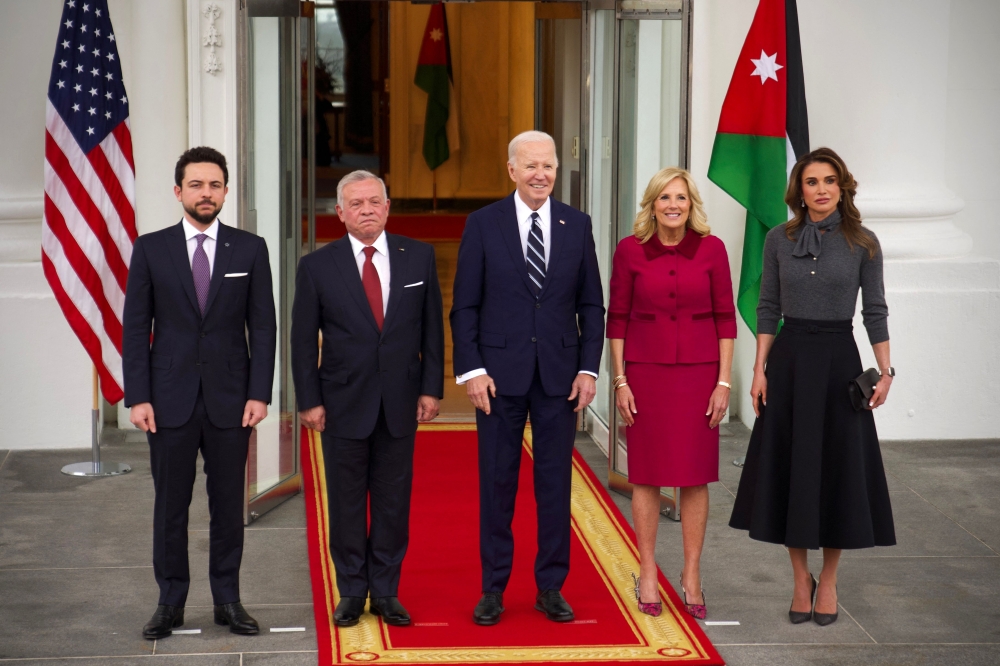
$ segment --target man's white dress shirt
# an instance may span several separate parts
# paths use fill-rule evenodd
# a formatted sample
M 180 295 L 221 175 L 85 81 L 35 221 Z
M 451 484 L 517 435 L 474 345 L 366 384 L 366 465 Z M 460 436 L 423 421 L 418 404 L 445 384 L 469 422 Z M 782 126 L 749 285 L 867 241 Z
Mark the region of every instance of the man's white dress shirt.
M 547 199 L 537 211 L 533 211 L 522 199 L 519 192 L 515 192 L 514 201 L 523 257 L 527 262 L 528 238 L 533 223 L 532 214 L 537 213 L 539 217 L 539 223 L 542 233 L 545 257 L 545 268 L 547 272 L 551 250 L 551 197 Z M 455 377 L 457 384 L 462 385 L 472 378 L 487 374 L 486 368 L 479 368 Z M 582 369 L 579 373 L 587 374 L 596 378 L 597 374 Z
M 383 316 L 385 315 L 390 289 L 390 263 L 388 255 L 388 244 L 384 230 L 371 245 L 377 250 L 372 256 L 372 261 L 378 274 L 381 285 L 382 297 Z M 348 235 L 360 274 L 363 281 L 363 267 L 366 259 L 363 249 L 369 247 L 348 233 Z
M 193 260 L 194 254 L 198 246 L 197 236 L 204 233 L 207 237 L 203 242 L 202 246 L 207 256 L 210 270 L 210 276 L 214 268 L 214 260 L 220 221 L 216 218 L 205 232 L 200 231 L 191 224 L 186 218 L 182 218 L 182 227 L 184 231 L 186 240 L 186 246 L 189 259 L 189 264 L 193 265 Z

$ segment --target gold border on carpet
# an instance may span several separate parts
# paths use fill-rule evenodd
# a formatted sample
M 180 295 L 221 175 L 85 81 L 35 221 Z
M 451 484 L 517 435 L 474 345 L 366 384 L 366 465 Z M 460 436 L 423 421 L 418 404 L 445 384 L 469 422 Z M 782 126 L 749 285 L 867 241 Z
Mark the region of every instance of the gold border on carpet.
M 658 661 L 665 657 L 678 661 L 695 661 L 707 659 L 708 655 L 700 641 L 685 629 L 679 610 L 660 585 L 660 595 L 663 602 L 663 614 L 656 618 L 639 612 L 634 601 L 631 573 L 639 570 L 638 555 L 635 547 L 623 531 L 600 493 L 574 458 L 571 503 L 572 526 L 615 602 L 636 636 L 637 645 L 612 645 L 457 648 L 393 648 L 387 630 L 378 618 L 366 612 L 357 626 L 346 628 L 330 625 L 331 639 L 339 663 L 377 661 L 387 663 L 449 663 L 482 661 L 499 663 L 637 661 Z M 329 550 L 329 529 L 324 499 L 326 492 L 322 446 L 315 432 L 310 431 L 313 473 L 320 491 L 314 500 L 322 532 L 319 537 L 328 618 L 332 620 L 333 610 L 339 600 L 334 579 L 334 569 Z M 419 426 L 422 431 L 475 431 L 475 424 L 427 424 Z M 530 428 L 525 433 L 527 448 L 531 454 L 532 438 Z

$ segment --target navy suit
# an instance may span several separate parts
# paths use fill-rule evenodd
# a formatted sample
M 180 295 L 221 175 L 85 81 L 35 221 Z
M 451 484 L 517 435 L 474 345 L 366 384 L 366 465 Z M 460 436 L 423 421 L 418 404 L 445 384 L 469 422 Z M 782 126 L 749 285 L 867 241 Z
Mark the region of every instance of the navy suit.
M 589 215 L 551 199 L 551 247 L 543 286 L 536 298 L 529 276 L 519 234 L 514 202 L 515 193 L 468 216 L 460 247 L 450 316 L 454 345 L 454 369 L 456 376 L 484 367 L 498 389 L 489 415 L 477 410 L 480 486 L 480 545 L 483 574 L 483 592 L 503 592 L 510 574 L 513 546 L 511 527 L 524 428 L 529 411 L 532 423 L 535 493 L 538 509 L 538 553 L 534 569 L 538 590 L 560 589 L 568 572 L 570 537 L 570 493 L 572 454 L 576 419 L 575 404 L 567 399 L 579 370 L 598 372 L 603 346 L 604 312 L 602 287 Z
M 253 234 L 220 224 L 205 314 L 199 308 L 184 232 L 181 223 L 137 238 L 133 248 L 124 305 L 122 354 L 126 407 L 150 402 L 158 432 L 147 434 L 155 492 L 153 571 L 160 588 L 160 604 L 184 607 L 190 581 L 187 548 L 187 522 L 199 449 L 204 459 L 210 510 L 210 580 L 215 605 L 239 601 L 239 573 L 243 544 L 243 512 L 247 450 L 251 428 L 241 427 L 247 400 L 270 402 L 275 360 L 276 326 L 270 267 L 265 240 Z
M 396 597 L 402 560 L 407 549 L 413 449 L 419 395 L 443 396 L 444 333 L 442 304 L 433 246 L 404 237 L 386 233 L 390 270 L 390 288 L 383 326 L 380 333 L 365 293 L 349 237 L 344 237 L 302 258 L 298 268 L 292 319 L 292 365 L 299 411 L 323 405 L 327 414 L 322 436 L 328 495 L 331 552 L 341 597 Z M 320 364 L 317 334 L 322 332 L 322 359 Z M 371 528 L 366 524 L 370 498 Z

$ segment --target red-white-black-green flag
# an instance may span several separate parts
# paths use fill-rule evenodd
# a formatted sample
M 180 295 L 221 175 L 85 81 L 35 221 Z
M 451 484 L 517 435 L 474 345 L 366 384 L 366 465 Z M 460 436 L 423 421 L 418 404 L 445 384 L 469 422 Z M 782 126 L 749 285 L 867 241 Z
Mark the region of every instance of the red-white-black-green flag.
M 447 18 L 443 3 L 436 3 L 431 6 L 419 55 L 414 83 L 428 94 L 424 130 L 423 155 L 428 166 L 432 171 L 449 159 L 451 152 L 458 149 L 456 114 L 452 113 L 451 104 L 453 78 Z
M 750 329 L 756 334 L 756 309 L 759 297 L 764 239 L 768 230 L 789 220 L 788 209 L 784 201 L 788 175 L 797 158 L 809 151 L 808 126 L 796 0 L 760 0 L 758 7 L 738 60 L 722 109 L 708 173 L 708 177 L 740 203 L 747 210 L 741 274 L 736 306 Z

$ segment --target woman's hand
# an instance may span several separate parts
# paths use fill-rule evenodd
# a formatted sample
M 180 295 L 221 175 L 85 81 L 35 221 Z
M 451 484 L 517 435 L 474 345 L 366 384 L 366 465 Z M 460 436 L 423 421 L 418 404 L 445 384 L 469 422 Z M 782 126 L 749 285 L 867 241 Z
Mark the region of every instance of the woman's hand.
M 767 379 L 764 370 L 755 368 L 750 393 L 754 411 L 756 416 L 760 417 L 761 411 L 761 407 L 766 405 L 767 389 Z
M 887 397 L 893 378 L 884 372 L 876 385 L 867 409 L 872 410 L 876 409 L 884 403 Z
M 730 389 L 720 385 L 717 385 L 710 398 L 705 416 L 710 416 L 709 428 L 713 429 L 721 422 L 724 417 L 729 405 L 730 393 Z
M 615 400 L 617 409 L 624 422 L 629 426 L 634 425 L 634 414 L 637 413 L 634 397 L 627 384 L 617 389 L 615 393 Z

